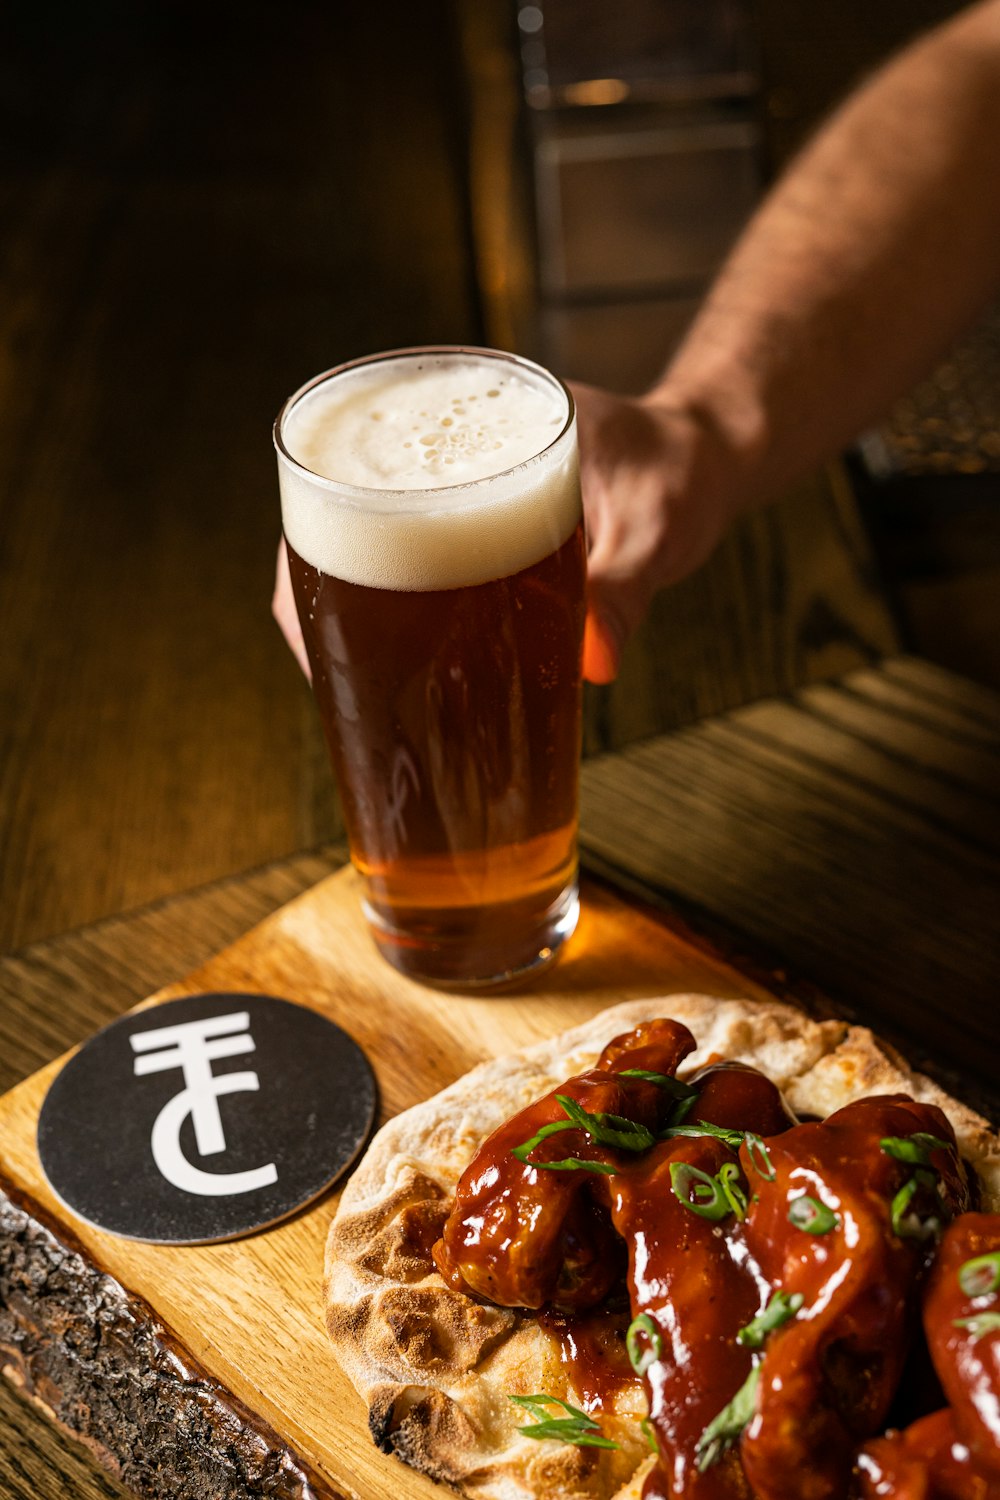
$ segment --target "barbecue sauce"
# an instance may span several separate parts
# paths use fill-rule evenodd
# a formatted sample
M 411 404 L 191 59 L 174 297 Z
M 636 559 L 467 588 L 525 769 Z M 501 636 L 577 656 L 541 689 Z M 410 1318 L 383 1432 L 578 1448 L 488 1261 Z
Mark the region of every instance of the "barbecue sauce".
M 952 1411 L 957 1436 L 977 1466 L 990 1476 L 996 1493 L 1000 1497 L 1000 1214 L 969 1213 L 953 1222 L 945 1233 L 929 1277 L 923 1307 L 924 1326 L 934 1364 Z M 961 1273 L 973 1261 L 979 1264 L 978 1284 Z
M 974 1463 L 971 1453 L 957 1436 L 953 1411 L 946 1408 L 921 1419 L 903 1431 L 895 1431 L 866 1444 L 859 1455 L 858 1466 L 861 1500 L 881 1500 L 884 1496 L 897 1500 L 998 1500 L 998 1486 Z
M 680 1089 L 670 1082 L 696 1043 L 684 1026 L 662 1019 L 613 1040 L 595 1066 L 521 1111 L 487 1140 L 463 1176 L 433 1257 L 448 1284 L 507 1306 L 541 1309 L 590 1412 L 610 1407 L 627 1376 L 606 1310 L 625 1265 L 636 1367 L 642 1376 L 658 1458 L 644 1485 L 644 1500 L 845 1500 L 848 1495 L 928 1500 L 1000 1500 L 1000 1334 L 974 1342 L 956 1335 L 955 1265 L 1000 1244 L 1000 1217 L 966 1214 L 972 1204 L 950 1124 L 940 1110 L 899 1095 L 861 1099 L 822 1121 L 797 1122 L 771 1080 L 743 1064 L 719 1062 L 691 1074 Z M 954 1410 L 919 1422 L 905 1434 L 869 1441 L 883 1428 L 920 1320 L 920 1293 L 941 1227 L 955 1219 L 927 1287 L 925 1318 L 934 1363 Z M 574 1103 L 600 1119 L 595 1127 L 573 1112 Z M 953 1488 L 934 1489 L 941 1474 Z

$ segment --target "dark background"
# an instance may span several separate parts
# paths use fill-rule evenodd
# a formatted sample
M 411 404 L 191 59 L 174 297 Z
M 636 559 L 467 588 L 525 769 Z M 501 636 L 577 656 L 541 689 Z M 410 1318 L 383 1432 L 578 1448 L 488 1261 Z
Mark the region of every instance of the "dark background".
M 270 426 L 283 398 L 318 370 L 386 345 L 480 337 L 464 203 L 461 90 L 448 5 L 239 4 L 28 4 L 8 10 L 0 52 L 3 148 L 0 309 L 5 353 L 0 431 L 0 944 L 5 948 L 319 840 L 339 830 L 308 695 L 270 619 L 268 605 L 279 519 Z
M 470 124 L 476 104 L 459 22 L 491 13 L 501 36 L 514 17 L 498 0 L 423 0 L 419 3 L 64 3 L 24 0 L 3 10 L 0 58 L 0 948 L 7 949 L 340 835 L 339 819 L 310 699 L 267 611 L 279 514 L 269 427 L 284 396 L 312 374 L 355 355 L 420 341 L 480 341 L 489 334 L 477 293 L 469 205 Z M 761 1 L 758 11 L 765 89 L 761 103 L 772 166 L 860 72 L 920 25 L 955 8 L 942 4 Z

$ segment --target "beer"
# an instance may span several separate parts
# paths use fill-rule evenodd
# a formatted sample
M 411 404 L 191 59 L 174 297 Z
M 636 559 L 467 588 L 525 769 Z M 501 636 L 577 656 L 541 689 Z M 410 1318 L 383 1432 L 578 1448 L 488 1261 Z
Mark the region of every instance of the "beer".
M 575 922 L 577 797 L 585 562 L 572 406 L 563 386 L 528 362 L 483 351 L 407 351 L 343 368 L 303 389 L 285 408 L 277 428 L 285 534 L 293 585 L 319 707 L 341 795 L 353 861 L 365 880 L 365 911 L 380 949 L 397 967 L 425 981 L 454 986 L 500 982 L 549 961 Z

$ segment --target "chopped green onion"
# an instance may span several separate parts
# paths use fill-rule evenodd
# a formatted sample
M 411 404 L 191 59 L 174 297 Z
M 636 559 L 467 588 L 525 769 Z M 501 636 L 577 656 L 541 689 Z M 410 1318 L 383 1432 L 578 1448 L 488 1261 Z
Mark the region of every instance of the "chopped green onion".
M 671 1111 L 668 1122 L 670 1126 L 679 1126 L 691 1112 L 699 1097 L 697 1093 L 692 1092 L 689 1096 L 677 1102 Z
M 737 1333 L 737 1342 L 746 1348 L 758 1349 L 762 1346 L 767 1335 L 793 1318 L 804 1303 L 804 1296 L 800 1293 L 789 1294 L 780 1290 L 773 1293 L 765 1309 L 757 1315 Z
M 514 1156 L 525 1163 L 530 1152 L 545 1139 L 552 1135 L 574 1127 L 572 1122 L 568 1120 L 560 1120 L 548 1124 L 542 1127 L 532 1138 L 513 1149 Z
M 658 1072 L 641 1069 L 622 1070 L 618 1076 L 625 1078 L 635 1078 L 656 1084 L 678 1100 L 697 1097 L 698 1090 L 690 1084 L 684 1083 L 672 1076 Z
M 628 1329 L 626 1337 L 626 1348 L 631 1365 L 638 1376 L 644 1375 L 651 1365 L 662 1358 L 662 1337 L 658 1327 L 650 1314 L 642 1313 L 633 1320 Z M 647 1342 L 645 1349 L 641 1346 L 643 1334 Z
M 546 1170 L 585 1170 L 601 1174 L 612 1175 L 618 1170 L 612 1164 L 595 1161 L 585 1161 L 573 1156 L 550 1162 L 535 1162 L 530 1160 L 530 1154 L 543 1140 L 556 1133 L 576 1127 L 572 1120 L 553 1122 L 544 1126 L 532 1137 L 513 1149 L 513 1156 L 526 1165 Z
M 907 1222 L 905 1218 L 910 1202 L 920 1185 L 916 1176 L 910 1178 L 894 1196 L 890 1207 L 892 1230 L 901 1237 L 910 1237 L 910 1232 L 904 1227 Z
M 658 1454 L 659 1450 L 657 1441 L 655 1431 L 649 1418 L 645 1417 L 640 1420 L 640 1427 L 646 1439 L 647 1444 L 652 1452 Z
M 936 1179 L 933 1172 L 919 1168 L 895 1195 L 890 1206 L 891 1228 L 898 1237 L 906 1239 L 926 1240 L 937 1235 L 941 1227 L 941 1220 L 934 1215 L 922 1220 L 914 1213 L 908 1212 L 911 1201 L 921 1185 L 936 1189 Z
M 826 1204 L 808 1195 L 802 1195 L 791 1202 L 788 1212 L 788 1221 L 795 1227 L 815 1235 L 826 1234 L 838 1226 L 839 1218 Z
M 712 1220 L 720 1220 L 730 1212 L 723 1187 L 716 1178 L 687 1162 L 672 1162 L 670 1166 L 671 1187 L 680 1202 L 692 1212 L 701 1217 Z
M 614 1114 L 600 1113 L 591 1113 L 570 1096 L 557 1095 L 556 1098 L 571 1122 L 589 1134 L 596 1144 L 637 1152 L 646 1150 L 655 1143 L 655 1138 L 648 1128 L 640 1123 Z
M 600 1174 L 613 1175 L 617 1170 L 612 1164 L 595 1161 L 585 1161 L 573 1156 L 550 1162 L 534 1162 L 530 1160 L 530 1153 L 544 1140 L 552 1135 L 568 1129 L 577 1128 L 572 1120 L 564 1120 L 550 1123 L 544 1126 L 532 1137 L 513 1149 L 513 1156 L 526 1165 L 546 1170 L 585 1170 Z
M 974 1342 L 992 1332 L 1000 1331 L 1000 1312 L 992 1311 L 987 1311 L 963 1319 L 955 1320 L 953 1326 L 968 1329 L 972 1333 Z
M 746 1149 L 749 1163 L 760 1176 L 768 1181 L 774 1180 L 776 1173 L 767 1148 L 763 1140 L 757 1133 L 747 1132 L 745 1136 Z
M 755 1366 L 749 1373 L 744 1383 L 731 1400 L 704 1429 L 697 1443 L 695 1453 L 698 1472 L 703 1473 L 713 1465 L 721 1456 L 740 1436 L 754 1414 L 756 1395 L 760 1377 L 760 1366 Z
M 664 1090 L 675 1101 L 669 1117 L 669 1124 L 678 1125 L 685 1119 L 699 1097 L 699 1090 L 692 1085 L 681 1081 L 670 1075 L 643 1069 L 626 1069 L 617 1076 L 624 1078 L 632 1078 L 654 1083 Z
M 507 1396 L 511 1402 L 527 1409 L 536 1420 L 533 1424 L 516 1428 L 519 1433 L 533 1439 L 550 1439 L 578 1446 L 618 1449 L 619 1445 L 601 1434 L 601 1429 L 591 1416 L 560 1398 L 542 1393 L 528 1396 Z M 563 1418 L 553 1418 L 545 1408 L 555 1404 L 570 1415 Z
M 958 1279 L 961 1289 L 967 1296 L 974 1297 L 986 1295 L 1000 1289 L 1000 1250 L 981 1255 L 965 1262 L 958 1271 Z
M 662 1132 L 661 1139 L 666 1139 L 678 1137 L 686 1138 L 713 1137 L 723 1141 L 735 1151 L 744 1141 L 744 1131 L 721 1127 L 702 1121 L 693 1125 L 672 1125 Z
M 586 1160 L 575 1157 L 567 1157 L 555 1161 L 541 1162 L 527 1162 L 526 1164 L 540 1170 L 555 1171 L 573 1171 L 580 1170 L 602 1175 L 616 1175 L 618 1168 L 609 1163 L 591 1160 Z
M 888 1137 L 880 1140 L 880 1149 L 887 1155 L 898 1161 L 923 1166 L 930 1166 L 930 1157 L 933 1150 L 952 1150 L 951 1143 L 924 1132 L 917 1132 L 908 1137 Z
M 740 1171 L 737 1162 L 725 1162 L 717 1175 L 724 1194 L 730 1207 L 740 1222 L 745 1221 L 748 1204 L 746 1195 L 739 1181 Z

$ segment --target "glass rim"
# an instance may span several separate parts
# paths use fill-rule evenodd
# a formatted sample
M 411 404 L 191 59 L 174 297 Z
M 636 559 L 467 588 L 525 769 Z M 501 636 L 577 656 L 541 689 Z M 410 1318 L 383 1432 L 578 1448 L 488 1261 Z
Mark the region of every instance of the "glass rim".
M 279 458 L 308 480 L 346 499 L 363 498 L 378 495 L 385 497 L 425 497 L 429 502 L 436 496 L 451 494 L 495 482 L 539 462 L 558 445 L 572 428 L 576 417 L 575 401 L 569 387 L 561 378 L 531 359 L 515 353 L 480 346 L 439 344 L 423 346 L 412 346 L 383 351 L 344 362 L 313 377 L 291 394 L 281 406 L 272 428 L 273 443 Z M 294 408 L 316 388 L 352 370 L 395 360 L 443 355 L 450 356 L 472 355 L 505 362 L 528 370 L 550 382 L 562 392 L 567 402 L 567 414 L 558 434 L 539 451 L 513 465 L 486 476 L 433 487 L 392 489 L 385 486 L 359 486 L 320 474 L 295 458 L 286 444 L 282 429 Z

